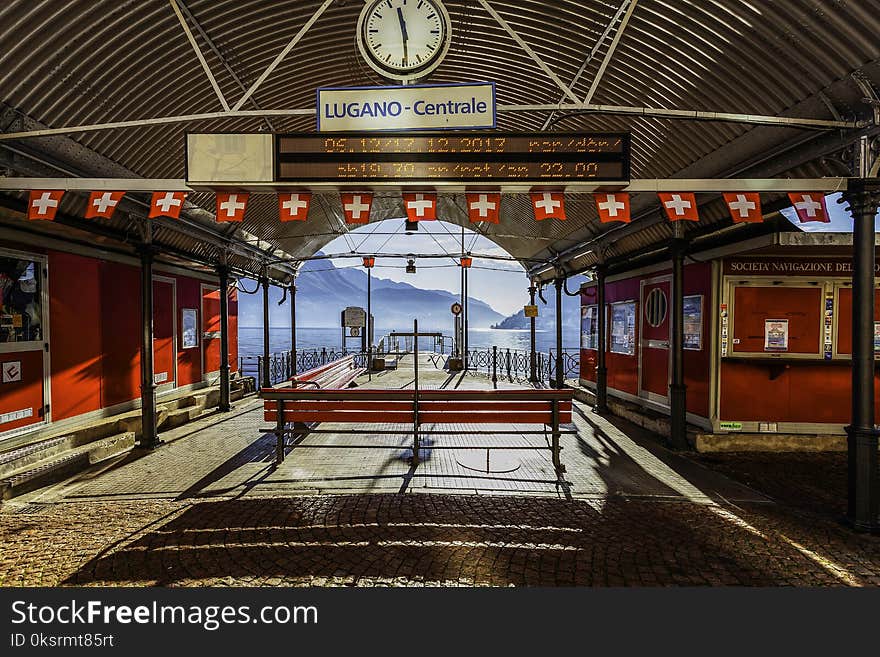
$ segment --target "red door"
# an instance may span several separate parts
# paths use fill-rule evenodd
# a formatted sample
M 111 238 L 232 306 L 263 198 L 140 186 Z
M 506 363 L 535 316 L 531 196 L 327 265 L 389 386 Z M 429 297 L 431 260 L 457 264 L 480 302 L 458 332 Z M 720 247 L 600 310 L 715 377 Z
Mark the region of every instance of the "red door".
M 220 366 L 220 296 L 218 287 L 202 286 L 202 303 L 203 345 L 204 352 L 203 357 L 203 375 L 219 372 Z
M 154 381 L 157 386 L 163 386 L 175 383 L 175 370 L 176 356 L 174 323 L 175 309 L 175 293 L 173 281 L 153 280 L 153 339 Z
M 643 284 L 642 289 L 641 307 L 642 311 L 641 323 L 640 376 L 640 395 L 652 399 L 665 402 L 668 396 L 669 372 L 670 319 L 669 315 L 670 281 L 666 279 Z

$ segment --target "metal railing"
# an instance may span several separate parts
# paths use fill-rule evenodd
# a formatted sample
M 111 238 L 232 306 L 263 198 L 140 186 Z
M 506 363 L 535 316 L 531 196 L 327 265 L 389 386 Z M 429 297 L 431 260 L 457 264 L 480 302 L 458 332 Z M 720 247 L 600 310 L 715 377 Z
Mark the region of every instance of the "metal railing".
M 485 374 L 495 383 L 502 378 L 512 382 L 528 382 L 531 370 L 530 351 L 502 349 L 495 347 L 467 350 L 468 371 L 475 374 Z M 294 358 L 290 350 L 270 354 L 268 363 L 270 384 L 275 385 L 293 377 L 295 373 L 301 373 L 351 355 L 355 356 L 358 367 L 366 367 L 367 354 L 360 352 L 344 352 L 340 349 L 322 349 L 296 350 L 294 367 Z M 539 381 L 551 382 L 555 379 L 556 369 L 555 351 L 550 349 L 549 353 L 536 352 L 536 374 Z M 241 376 L 254 376 L 259 386 L 262 381 L 263 355 L 239 357 L 239 371 Z M 576 378 L 579 374 L 579 350 L 563 350 L 563 369 L 565 378 Z M 394 353 L 410 353 L 409 349 L 400 350 L 405 344 L 390 344 L 382 339 L 373 353 L 374 357 Z
M 504 349 L 493 347 L 467 351 L 468 371 L 477 374 L 485 374 L 495 383 L 502 378 L 513 382 L 527 382 L 531 375 L 531 354 L 527 351 Z M 553 382 L 556 374 L 556 352 L 550 349 L 549 353 L 537 352 L 535 356 L 536 360 L 536 374 L 538 381 Z M 564 378 L 577 378 L 580 370 L 579 350 L 572 349 L 562 351 Z
M 323 349 L 297 350 L 294 358 L 292 350 L 270 353 L 268 364 L 270 384 L 275 385 L 293 377 L 295 373 L 301 373 L 340 359 L 349 356 L 354 356 L 357 367 L 366 367 L 367 355 L 361 352 L 343 351 L 339 349 Z M 262 354 L 254 356 L 240 356 L 239 361 L 239 371 L 241 376 L 253 376 L 257 381 L 258 388 L 261 384 L 264 361 Z

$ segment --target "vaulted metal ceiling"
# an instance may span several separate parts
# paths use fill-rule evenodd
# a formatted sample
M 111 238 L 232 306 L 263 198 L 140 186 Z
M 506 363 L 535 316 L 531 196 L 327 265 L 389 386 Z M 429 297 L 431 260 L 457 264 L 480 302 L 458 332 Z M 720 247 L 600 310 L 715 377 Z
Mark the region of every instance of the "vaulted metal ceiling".
M 634 178 L 705 177 L 806 177 L 850 175 L 845 149 L 858 134 L 878 135 L 870 106 L 862 102 L 880 83 L 880 0 L 638 0 L 631 9 L 629 0 L 489 0 L 490 5 L 581 100 L 599 80 L 589 102 L 633 109 L 568 113 L 504 109 L 510 106 L 559 103 L 564 97 L 557 85 L 477 0 L 447 0 L 454 36 L 449 54 L 429 82 L 496 81 L 499 106 L 498 129 L 632 131 Z M 10 133 L 35 126 L 58 127 L 217 112 L 223 109 L 169 1 L 9 0 L 0 6 L 0 99 L 4 106 L 2 130 Z M 97 166 L 82 164 L 82 150 L 90 151 L 107 169 L 118 168 L 146 178 L 182 178 L 185 131 L 314 131 L 314 96 L 316 87 L 385 84 L 360 58 L 354 36 L 361 0 L 335 0 L 241 109 L 304 111 L 299 116 L 220 117 L 202 121 L 74 133 L 69 136 L 0 143 L 0 151 L 21 145 L 34 157 L 50 149 L 54 167 L 79 163 L 78 175 L 93 175 Z M 223 96 L 233 105 L 318 10 L 320 0 L 176 0 Z M 599 224 L 590 197 L 574 194 L 568 202 L 568 222 L 534 222 L 525 196 L 505 196 L 502 223 L 486 230 L 487 236 L 522 261 L 552 260 L 557 254 L 598 242 L 621 256 L 669 236 L 669 227 L 656 221 L 657 198 L 647 193 L 634 199 L 635 222 L 624 231 Z M 310 255 L 346 230 L 336 196 L 327 194 L 315 204 L 315 214 L 307 224 L 278 224 L 274 196 L 255 197 L 240 233 L 233 235 L 196 213 L 192 221 L 220 237 L 253 243 L 257 237 L 295 258 Z M 637 116 L 632 114 L 642 108 L 867 121 L 866 127 L 835 131 Z M 460 195 L 443 198 L 443 219 L 465 224 Z M 380 198 L 373 220 L 404 214 L 398 198 Z M 710 198 L 700 226 L 730 222 Z M 195 194 L 189 200 L 211 212 L 212 194 Z M 241 267 L 258 268 L 260 257 L 244 255 Z M 586 254 L 571 264 L 578 268 L 591 265 L 595 257 Z M 199 240 L 191 235 L 181 249 L 195 249 Z M 15 158 L 6 157 L 2 163 L 15 174 Z M 621 32 L 605 70 L 603 62 Z M 622 33 L 619 21 L 631 12 Z

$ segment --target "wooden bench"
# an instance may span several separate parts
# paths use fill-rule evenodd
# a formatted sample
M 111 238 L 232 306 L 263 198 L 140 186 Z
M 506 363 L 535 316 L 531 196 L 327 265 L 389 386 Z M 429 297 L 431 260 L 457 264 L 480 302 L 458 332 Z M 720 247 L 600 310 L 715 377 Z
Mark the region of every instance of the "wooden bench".
M 308 386 L 320 389 L 342 389 L 347 388 L 355 381 L 357 377 L 366 372 L 366 368 L 357 366 L 354 354 L 311 369 L 299 374 L 283 383 L 276 389 L 297 388 Z
M 550 435 L 548 446 L 522 445 L 466 445 L 432 446 L 433 449 L 549 449 L 559 481 L 565 469 L 560 459 L 560 425 L 572 423 L 572 390 L 522 389 L 506 390 L 364 389 L 349 390 L 287 389 L 263 389 L 265 420 L 273 423 L 277 442 L 276 464 L 284 460 L 285 436 L 294 433 L 302 434 L 303 425 L 315 425 L 322 422 L 348 424 L 401 424 L 413 427 L 404 431 L 382 431 L 383 434 L 412 434 L 413 465 L 418 465 L 421 437 L 429 435 L 448 435 L 450 431 L 422 431 L 422 425 L 466 424 L 470 425 L 511 424 L 541 425 L 543 429 L 535 431 L 510 430 L 456 431 L 460 434 L 533 434 Z M 400 449 L 400 445 L 370 445 L 343 446 L 349 449 L 364 447 Z M 345 433 L 376 434 L 375 430 L 350 429 Z M 288 429 L 293 423 L 298 429 Z

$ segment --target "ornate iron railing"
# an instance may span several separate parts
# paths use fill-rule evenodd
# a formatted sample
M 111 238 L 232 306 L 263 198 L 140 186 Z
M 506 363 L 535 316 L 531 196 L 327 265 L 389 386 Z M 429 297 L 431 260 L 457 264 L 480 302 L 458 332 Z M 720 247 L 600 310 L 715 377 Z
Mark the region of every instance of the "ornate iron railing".
M 291 378 L 295 375 L 335 361 L 348 356 L 354 356 L 356 365 L 360 367 L 366 367 L 367 355 L 360 352 L 344 352 L 339 349 L 323 349 L 297 350 L 294 358 L 290 350 L 270 354 L 268 363 L 270 384 L 275 385 Z M 261 354 L 254 356 L 243 356 L 239 358 L 239 372 L 241 376 L 253 376 L 257 381 L 258 386 L 262 384 L 262 375 L 264 364 L 264 358 Z
M 532 360 L 530 352 L 493 347 L 484 349 L 468 350 L 468 371 L 474 374 L 489 376 L 494 382 L 503 379 L 522 382 L 529 381 L 531 376 Z M 556 374 L 556 352 L 552 350 L 548 353 L 536 352 L 535 357 L 535 374 L 538 381 L 554 381 Z M 576 378 L 579 374 L 579 350 L 562 350 L 564 378 Z

